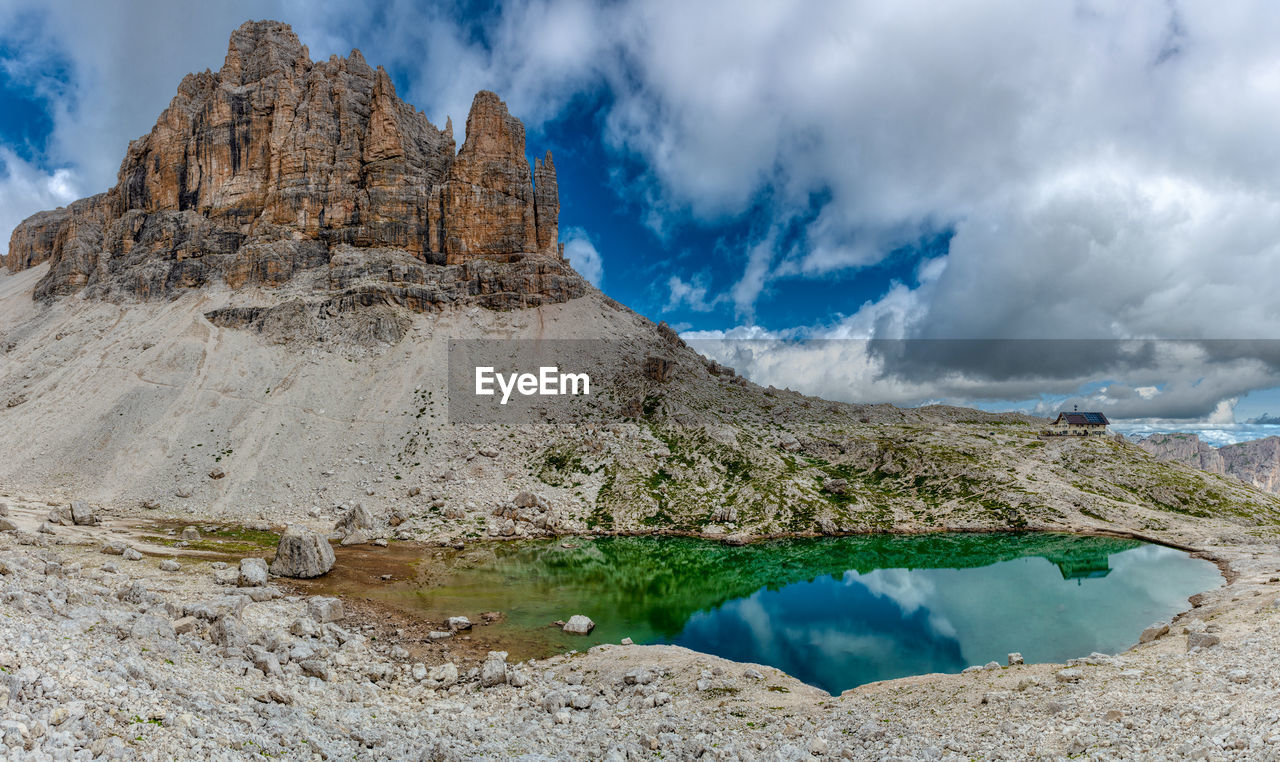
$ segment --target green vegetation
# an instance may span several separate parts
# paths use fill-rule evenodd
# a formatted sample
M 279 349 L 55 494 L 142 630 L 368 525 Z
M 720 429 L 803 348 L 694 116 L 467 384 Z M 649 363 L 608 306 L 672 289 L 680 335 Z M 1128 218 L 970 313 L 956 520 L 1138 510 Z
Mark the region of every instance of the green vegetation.
M 253 553 L 276 547 L 279 541 L 279 535 L 269 531 L 263 531 L 235 526 L 226 526 L 215 530 L 201 533 L 201 539 L 195 542 L 184 543 L 183 547 L 193 550 L 221 553 Z M 143 535 L 142 539 L 150 543 L 174 548 L 183 542 L 179 536 L 153 535 Z

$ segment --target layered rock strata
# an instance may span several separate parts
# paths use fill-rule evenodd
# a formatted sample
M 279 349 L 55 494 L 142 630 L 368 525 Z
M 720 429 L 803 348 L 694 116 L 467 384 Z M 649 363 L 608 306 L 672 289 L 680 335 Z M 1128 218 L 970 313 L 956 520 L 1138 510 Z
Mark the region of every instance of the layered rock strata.
M 1138 441 L 1138 445 L 1162 460 L 1174 461 L 1214 473 L 1233 476 L 1248 484 L 1272 493 L 1280 493 L 1280 437 L 1273 436 L 1214 448 L 1194 434 L 1175 433 L 1171 434 L 1154 434 Z
M 531 169 L 525 157 L 524 126 L 495 94 L 483 90 L 475 97 L 467 122 L 467 140 L 456 154 L 451 121 L 441 130 L 398 96 L 386 71 L 369 67 L 359 51 L 315 63 L 288 25 L 266 21 L 246 23 L 233 33 L 222 69 L 188 75 L 150 133 L 130 144 L 114 187 L 102 194 L 27 219 L 14 231 L 4 263 L 12 272 L 49 262 L 51 267 L 36 289 L 36 298 L 47 299 L 78 292 L 99 298 L 159 298 L 220 281 L 232 288 L 281 285 L 305 272 L 327 268 L 333 289 L 344 293 L 364 251 L 398 251 L 405 265 L 387 273 L 381 252 L 367 263 L 387 283 L 404 283 L 405 295 L 386 288 L 381 299 L 415 309 L 438 300 L 414 295 L 415 287 L 431 281 L 470 282 L 470 291 L 506 293 L 515 282 L 525 298 L 489 300 L 501 308 L 581 296 L 585 289 L 563 261 L 557 240 L 558 190 L 550 152 Z M 486 268 L 461 273 L 425 275 L 427 266 L 462 265 L 479 261 L 520 264 L 507 272 Z M 477 274 L 493 273 L 501 282 L 476 282 Z M 555 282 L 547 292 L 539 290 L 547 272 Z

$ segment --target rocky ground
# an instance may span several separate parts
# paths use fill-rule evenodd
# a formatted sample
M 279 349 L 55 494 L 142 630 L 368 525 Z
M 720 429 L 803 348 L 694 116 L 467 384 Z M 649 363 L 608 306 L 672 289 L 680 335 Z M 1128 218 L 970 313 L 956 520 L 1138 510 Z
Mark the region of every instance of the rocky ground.
M 147 544 L 117 524 L 63 526 L 46 523 L 48 504 L 9 497 L 5 517 L 16 529 L 0 532 L 0 757 L 11 760 L 80 759 L 770 759 L 1280 759 L 1280 554 L 1275 545 L 1207 532 L 1196 539 L 1227 572 L 1229 584 L 1197 598 L 1196 607 L 1128 653 L 1086 658 L 1067 665 L 978 665 L 961 675 L 929 675 L 863 686 L 835 698 L 768 667 L 735 663 L 676 647 L 613 645 L 522 664 L 507 663 L 504 655 L 469 653 L 465 630 L 426 646 L 383 619 L 356 615 L 334 598 L 310 597 L 239 564 Z

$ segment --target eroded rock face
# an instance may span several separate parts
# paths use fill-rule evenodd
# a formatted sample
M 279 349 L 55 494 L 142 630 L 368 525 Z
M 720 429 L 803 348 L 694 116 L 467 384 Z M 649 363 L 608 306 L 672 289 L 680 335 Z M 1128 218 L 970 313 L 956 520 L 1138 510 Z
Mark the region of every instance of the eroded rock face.
M 554 228 L 558 221 L 558 198 L 550 153 L 536 166 L 545 187 L 539 195 L 534 193 L 533 178 L 525 159 L 525 137 L 523 124 L 508 113 L 506 106 L 493 92 L 483 91 L 475 96 L 467 121 L 467 140 L 449 169 L 447 178 L 440 192 L 443 224 L 442 248 L 450 265 L 479 257 L 503 259 L 522 252 L 556 253 L 556 234 Z
M 1232 444 L 1216 448 L 1200 440 L 1196 434 L 1176 433 L 1172 434 L 1153 434 L 1138 441 L 1138 445 L 1160 459 L 1178 462 L 1213 473 L 1233 476 L 1260 489 L 1274 493 L 1280 492 L 1280 438 L 1275 436 Z
M 233 33 L 222 69 L 188 75 L 150 133 L 130 144 L 114 189 L 60 209 L 33 215 L 14 231 L 4 263 L 12 272 L 50 261 L 50 270 L 37 287 L 36 298 L 51 298 L 81 291 L 94 298 L 163 298 L 220 280 L 231 287 L 278 286 L 302 274 L 328 270 L 331 291 L 348 293 L 353 280 L 372 273 L 381 280 L 373 289 L 410 310 L 433 308 L 442 302 L 394 294 L 390 284 L 420 285 L 432 279 L 417 268 L 484 261 L 504 263 L 535 256 L 577 278 L 561 261 L 557 237 L 559 195 L 550 153 L 531 170 L 525 158 L 524 126 L 495 94 L 485 91 L 476 96 L 467 120 L 467 141 L 456 155 L 451 122 L 441 130 L 398 96 L 386 71 L 369 67 L 359 51 L 315 63 L 288 25 L 268 21 L 246 23 Z M 562 288 L 517 274 L 519 294 L 557 302 L 583 293 L 580 287 Z M 467 290 L 480 297 L 511 277 L 489 270 Z M 386 271 L 381 253 L 364 260 L 363 252 L 391 250 L 415 265 Z M 520 300 L 499 300 L 498 308 L 522 306 Z

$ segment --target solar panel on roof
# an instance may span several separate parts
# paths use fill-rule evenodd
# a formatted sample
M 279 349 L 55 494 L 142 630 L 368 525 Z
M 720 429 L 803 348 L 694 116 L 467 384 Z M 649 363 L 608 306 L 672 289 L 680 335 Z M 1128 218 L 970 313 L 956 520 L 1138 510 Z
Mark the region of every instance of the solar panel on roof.
M 1105 424 L 1105 418 L 1099 413 L 1088 412 L 1084 414 L 1087 421 L 1091 424 L 1097 424 L 1101 425 Z

